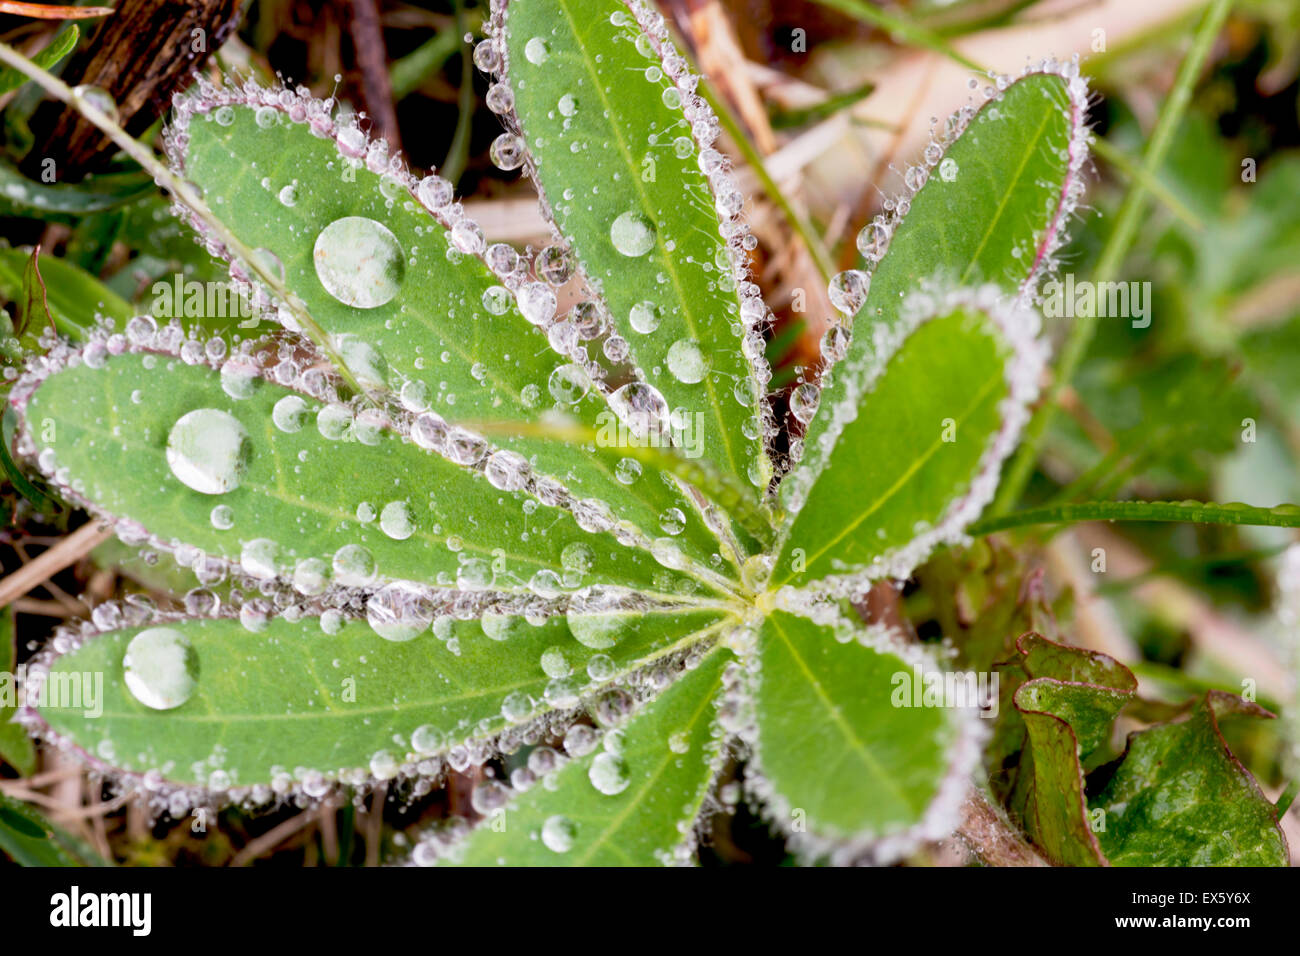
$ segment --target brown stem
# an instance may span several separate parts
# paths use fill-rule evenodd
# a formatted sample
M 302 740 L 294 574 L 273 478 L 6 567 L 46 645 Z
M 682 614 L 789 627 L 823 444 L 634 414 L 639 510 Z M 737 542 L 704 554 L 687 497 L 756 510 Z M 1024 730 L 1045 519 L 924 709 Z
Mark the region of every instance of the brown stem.
M 69 62 L 62 76 L 71 86 L 90 85 L 107 91 L 117 104 L 121 124 L 132 136 L 140 136 L 168 109 L 172 97 L 219 46 L 238 21 L 240 0 L 189 0 L 185 4 L 163 0 L 121 0 L 112 16 L 102 21 Z M 113 148 L 101 132 L 62 103 L 47 103 L 33 116 L 34 145 L 22 166 L 27 175 L 37 179 L 45 161 L 51 158 L 59 181 L 76 181 L 103 164 Z

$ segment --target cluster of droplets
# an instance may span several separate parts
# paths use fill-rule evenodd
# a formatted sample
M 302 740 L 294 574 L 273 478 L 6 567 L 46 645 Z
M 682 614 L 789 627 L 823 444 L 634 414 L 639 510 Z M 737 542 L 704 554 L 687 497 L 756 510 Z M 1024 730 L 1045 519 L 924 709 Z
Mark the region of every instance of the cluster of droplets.
M 471 795 L 471 806 L 485 827 L 519 795 L 535 787 L 551 789 L 560 784 L 560 773 L 575 760 L 586 760 L 585 781 L 597 794 L 614 798 L 628 790 L 634 776 L 633 756 L 627 752 L 624 726 L 644 706 L 684 672 L 696 668 L 710 649 L 700 645 L 636 672 L 623 681 L 609 685 L 587 703 L 586 712 L 593 723 L 572 719 L 548 740 L 539 744 L 534 733 L 526 759 L 518 761 L 507 780 L 498 779 L 490 766 L 477 781 Z M 424 835 L 414 849 L 410 861 L 419 866 L 432 866 L 444 858 L 455 860 L 463 855 L 466 838 L 473 832 L 468 821 L 458 819 L 442 824 Z M 547 816 L 530 836 L 559 859 L 588 837 L 583 820 L 560 813 Z M 685 864 L 694 852 L 696 813 L 680 820 L 681 844 L 663 852 L 663 863 Z M 725 751 L 726 729 L 715 719 L 706 746 L 716 769 Z M 666 743 L 672 754 L 688 754 L 694 744 L 687 734 L 679 732 L 671 735 Z
M 706 185 L 703 190 L 720 222 L 717 262 L 707 264 L 738 297 L 738 322 L 735 326 L 750 374 L 733 384 L 734 399 L 756 411 L 746 436 L 769 448 L 778 431 L 765 395 L 772 375 L 766 360 L 763 333 L 772 318 L 755 283 L 749 282 L 749 254 L 758 244 L 742 217 L 744 195 L 731 173 L 727 157 L 713 146 L 720 132 L 720 122 L 697 88 L 699 80 L 673 46 L 664 17 L 650 6 L 637 0 L 611 15 L 611 25 L 646 59 L 645 80 L 660 87 L 663 105 L 680 112 L 690 135 L 679 135 L 670 145 L 679 159 L 695 156 Z M 474 60 L 479 69 L 493 77 L 486 101 L 508 128 L 497 140 L 497 152 L 507 159 L 507 170 L 527 166 L 531 171 L 509 76 L 512 69 L 505 41 L 505 3 L 495 1 L 484 39 L 475 47 Z M 670 409 L 659 389 L 649 383 L 644 369 L 633 365 L 629 371 L 635 379 L 631 389 L 611 399 L 616 412 L 631 410 L 639 416 L 633 428 L 651 429 L 671 438 L 674 432 Z M 622 254 L 635 259 L 648 253 L 658 241 L 653 224 L 637 212 L 629 211 L 614 217 L 610 224 L 610 242 Z M 698 342 L 682 339 L 669 344 L 661 367 L 682 385 L 702 382 L 710 365 Z M 584 276 L 593 289 L 592 320 L 589 326 L 603 337 L 603 358 L 616 367 L 633 359 L 633 346 L 610 327 L 599 299 L 599 283 Z M 635 304 L 628 321 L 636 335 L 653 335 L 662 317 L 660 306 L 648 301 Z M 552 53 L 545 37 L 532 37 L 524 45 L 524 56 L 533 67 L 546 63 Z M 748 467 L 754 484 L 765 486 L 769 475 L 766 454 L 760 451 Z M 556 107 L 562 117 L 572 117 L 580 107 L 572 94 L 565 94 Z M 554 224 L 550 206 L 559 199 L 570 200 L 568 193 L 563 197 L 542 197 L 543 210 Z M 689 202 L 700 202 L 693 189 L 683 199 Z M 646 422 L 646 414 L 655 414 L 654 422 Z
M 791 441 L 788 456 L 791 467 L 800 463 L 806 449 L 800 435 L 820 404 L 820 391 L 830 386 L 833 368 L 847 356 L 853 340 L 853 322 L 866 303 L 870 290 L 872 273 L 888 251 L 893 236 L 910 211 L 913 198 L 934 176 L 946 184 L 959 180 L 960 165 L 946 152 L 976 119 L 997 121 L 997 104 L 1017 77 L 995 74 L 984 87 L 981 107 L 969 103 L 951 114 L 940 128 L 937 119 L 931 123 L 931 136 L 918 163 L 907 166 L 902 175 L 903 191 L 884 201 L 882 210 L 856 236 L 856 247 L 863 260 L 863 268 L 845 270 L 832 277 L 827 294 L 837 313 L 830 321 L 821 341 L 821 367 L 808 381 L 801 381 L 790 394 Z M 1062 191 L 1054 210 L 1052 220 L 1040 240 L 1031 274 L 1017 292 L 1026 302 L 1036 300 L 1042 277 L 1057 271 L 1056 252 L 1066 239 L 1066 225 L 1087 190 L 1083 167 L 1087 157 L 1090 134 L 1085 125 L 1088 91 L 1076 57 L 1065 63 L 1051 58 L 1026 66 L 1020 75 L 1045 74 L 1060 76 L 1065 82 L 1070 110 L 1070 135 L 1065 157 L 1068 166 Z M 850 418 L 829 427 L 821 436 L 822 445 L 830 444 Z M 798 489 L 786 489 L 786 494 L 798 497 Z M 979 89 L 979 80 L 971 79 L 971 89 Z M 847 402 L 839 402 L 837 408 L 847 408 Z

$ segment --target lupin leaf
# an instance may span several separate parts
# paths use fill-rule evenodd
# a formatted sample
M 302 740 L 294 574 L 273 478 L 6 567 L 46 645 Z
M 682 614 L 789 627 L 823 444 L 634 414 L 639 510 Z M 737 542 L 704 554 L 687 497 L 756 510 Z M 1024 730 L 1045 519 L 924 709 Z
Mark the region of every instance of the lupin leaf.
M 756 716 L 755 760 L 767 783 L 769 812 L 777 825 L 794 834 L 806 832 L 812 839 L 808 848 L 813 854 L 829 850 L 832 859 L 848 861 L 877 840 L 942 823 L 942 816 L 955 811 L 949 782 L 963 737 L 964 711 L 926 701 L 922 694 L 920 661 L 909 663 L 895 653 L 866 646 L 854 639 L 860 632 L 838 636 L 833 629 L 784 611 L 775 611 L 766 618 L 759 639 L 753 704 Z
M 1050 268 L 1082 189 L 1082 168 L 1087 156 L 1086 91 L 1073 66 L 1066 68 L 1073 76 L 1035 70 L 1006 84 L 1006 88 L 968 117 L 956 113 L 949 123 L 947 148 L 934 143 L 924 163 L 924 182 L 914 194 L 905 195 L 906 205 L 879 220 L 878 239 L 868 250 L 880 261 L 862 266 L 871 273 L 867 296 L 855 313 L 853 340 L 821 402 L 823 412 L 810 421 L 805 440 L 810 460 L 828 452 L 826 432 L 835 430 L 828 410 L 839 402 L 861 367 L 871 362 L 874 345 L 869 329 L 876 323 L 897 324 L 903 302 L 924 282 L 936 281 L 962 286 L 996 283 L 1007 293 L 1035 295 L 1037 282 Z
M 1267 711 L 1234 695 L 1213 690 L 1194 706 L 1189 716 L 1132 734 L 1122 762 L 1090 806 L 1104 813 L 1105 828 L 1096 835 L 1112 864 L 1124 866 L 1288 866 L 1288 843 L 1278 823 L 1276 810 L 1224 741 L 1219 725 L 1222 720 L 1241 717 L 1272 717 Z
M 502 491 L 477 473 L 382 429 L 362 442 L 356 425 L 332 442 L 320 430 L 333 408 L 255 376 L 242 382 L 250 397 L 231 399 L 217 371 L 167 355 L 129 353 L 107 359 L 101 369 L 82 363 L 49 376 L 27 403 L 28 423 L 49 421 L 54 427 L 34 429 L 29 437 L 55 460 L 46 462 L 50 475 L 63 468 L 77 493 L 99 512 L 136 522 L 161 539 L 172 539 L 241 565 L 256 576 L 292 575 L 301 561 L 323 561 L 325 577 L 360 587 L 388 577 L 444 587 L 523 593 L 542 571 L 555 591 L 593 584 L 624 584 L 651 591 L 690 582 L 658 565 L 648 552 L 620 545 L 609 532 L 588 533 L 564 510 L 543 506 L 523 491 Z M 174 429 L 188 434 L 179 468 L 169 461 L 168 444 Z M 278 413 L 295 431 L 273 423 L 281 400 L 295 404 L 292 414 Z M 186 429 L 177 422 L 195 414 L 207 415 Z M 210 490 L 230 487 L 221 494 L 195 490 L 195 481 Z M 343 564 L 339 553 L 345 546 L 353 560 Z
M 732 656 L 718 648 L 614 732 L 620 736 L 617 746 L 598 747 L 584 756 L 574 758 L 507 804 L 502 820 L 491 816 L 448 854 L 447 861 L 467 865 L 584 866 L 643 866 L 688 861 L 685 852 L 692 849 L 688 828 L 698 816 L 717 771 L 720 737 L 714 721 L 724 668 Z
M 572 420 L 602 436 L 619 437 L 609 405 L 568 357 L 553 350 L 543 326 L 526 321 L 516 300 L 480 256 L 485 246 L 481 231 L 466 219 L 463 223 L 463 252 L 452 241 L 456 233 L 421 204 L 432 196 L 440 217 L 450 212 L 451 184 L 429 177 L 423 190 L 385 162 L 377 174 L 355 156 L 368 155 L 366 135 L 354 126 L 341 126 L 336 135 L 351 155 L 345 155 L 332 137 L 321 138 L 311 122 L 293 120 L 295 111 L 237 99 L 218 107 L 213 100 L 183 123 L 184 147 L 172 160 L 182 174 L 203 189 L 211 207 L 246 245 L 273 263 L 365 386 L 391 389 L 414 409 L 426 405 L 448 422 L 468 426 L 491 425 L 493 443 L 535 459 L 537 469 L 562 481 L 575 495 L 599 499 L 651 537 L 660 535 L 661 516 L 676 509 L 686 522 L 674 541 L 697 560 L 708 561 L 719 545 L 680 486 L 650 467 L 631 481 L 614 456 L 589 454 L 583 446 L 532 437 L 523 423 Z M 385 273 L 347 259 L 349 245 L 383 243 L 391 237 L 397 248 Z M 359 271 L 335 281 L 335 291 L 363 307 L 346 302 L 323 285 L 321 263 L 333 259 Z M 494 251 L 528 265 L 502 245 Z M 352 227 L 342 236 L 338 223 L 346 218 Z
M 862 375 L 865 380 L 827 396 L 843 403 L 821 413 L 850 421 L 841 425 L 834 448 L 825 454 L 810 451 L 811 461 L 793 474 L 783 489 L 784 501 L 793 514 L 773 577 L 773 584 L 818 582 L 834 575 L 907 576 L 935 544 L 954 540 L 993 494 L 998 466 L 1013 444 L 1041 364 L 1041 354 L 1023 335 L 1033 331 L 1033 314 L 1021 311 L 993 320 L 997 291 L 987 288 L 973 294 L 963 293 L 936 308 L 937 317 L 922 320 L 891 356 L 888 342 L 900 331 L 883 329 L 876 360 L 887 364 Z M 1029 327 L 1014 333 L 1011 327 L 1019 322 Z M 1018 345 L 1011 345 L 1010 334 L 1019 336 Z
M 498 3 L 499 29 L 503 30 L 508 82 L 540 192 L 561 234 L 577 254 L 587 278 L 598 285 L 616 326 L 631 346 L 631 357 L 672 409 L 703 417 L 705 455 L 723 469 L 758 488 L 765 488 L 771 471 L 761 443 L 761 383 L 741 348 L 740 333 L 756 319 L 743 317 L 731 254 L 720 228 L 731 229 L 738 204 L 721 221 L 718 210 L 741 195 L 730 183 L 718 197 L 703 167 L 723 164 L 723 156 L 700 142 L 682 109 L 693 97 L 675 84 L 687 66 L 668 40 L 662 17 L 648 6 L 616 0 L 513 0 Z M 717 135 L 705 115 L 708 107 L 692 107 L 696 126 Z
M 33 55 L 33 62 L 45 69 L 52 68 L 75 48 L 80 35 L 80 28 L 75 24 L 70 24 L 63 29 L 42 49 Z M 11 67 L 0 68 L 0 95 L 6 95 L 18 89 L 27 82 L 27 77 Z
M 263 630 L 251 631 L 235 618 L 164 621 L 104 633 L 54 661 L 50 677 L 102 674 L 104 689 L 101 714 L 70 706 L 42 706 L 39 711 L 50 727 L 96 758 L 136 773 L 158 771 L 165 779 L 183 784 L 211 785 L 214 771 L 223 777 L 223 786 L 242 787 L 272 783 L 276 766 L 292 773 L 301 766 L 325 775 L 354 770 L 385 776 L 399 764 L 471 739 L 488 740 L 511 724 L 527 721 L 554 709 L 548 699 L 570 708 L 577 694 L 587 694 L 644 664 L 706 637 L 723 617 L 717 612 L 677 610 L 650 612 L 624 623 L 615 646 L 598 652 L 576 640 L 562 615 L 535 627 L 521 618 L 500 619 L 488 629 L 503 640 L 491 639 L 478 621 L 444 621 L 439 630 L 404 641 L 383 640 L 364 620 L 350 620 L 330 634 L 316 617 L 271 620 Z M 175 672 L 180 658 L 159 659 L 154 670 L 139 666 L 145 696 L 181 684 L 191 689 L 160 702 L 182 699 L 174 709 L 156 710 L 142 702 L 124 678 L 124 657 L 135 635 L 159 626 L 181 634 L 193 651 L 190 686 Z M 588 675 L 588 666 L 599 653 L 609 659 L 596 681 Z M 433 732 L 413 741 L 411 736 L 422 726 Z M 571 679 L 550 677 L 570 669 Z

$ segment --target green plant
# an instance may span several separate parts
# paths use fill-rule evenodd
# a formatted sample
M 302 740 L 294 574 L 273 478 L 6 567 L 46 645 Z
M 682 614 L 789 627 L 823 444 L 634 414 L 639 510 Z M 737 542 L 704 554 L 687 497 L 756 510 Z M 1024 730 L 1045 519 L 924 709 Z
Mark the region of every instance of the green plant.
M 113 524 L 124 541 L 170 552 L 201 581 L 178 611 L 138 601 L 97 606 L 92 624 L 55 638 L 29 688 L 69 687 L 79 673 L 105 674 L 104 714 L 54 702 L 25 710 L 27 723 L 177 815 L 209 802 L 312 799 L 398 777 L 418 796 L 440 775 L 526 752 L 506 783 L 481 774 L 472 802 L 482 824 L 452 823 L 418 843 L 415 862 L 653 863 L 690 859 L 697 825 L 719 801 L 713 784 L 728 757 L 743 757 L 748 794 L 806 859 L 891 860 L 952 830 L 984 743 L 974 707 L 897 706 L 899 681 L 941 672 L 938 654 L 856 614 L 875 581 L 906 578 L 937 547 L 960 542 L 992 495 L 1036 395 L 1046 356 L 1034 305 L 1084 188 L 1086 87 L 1075 64 L 1047 63 L 979 90 L 980 104 L 953 115 L 906 177 L 907 191 L 858 237 L 866 268 L 836 275 L 830 297 L 843 316 L 822 339 L 823 367 L 791 389 L 787 422 L 772 418 L 763 334 L 768 312 L 748 273 L 742 196 L 714 143 L 719 127 L 659 16 L 639 3 L 517 0 L 499 5 L 475 62 L 497 76 L 487 101 L 509 126 L 492 147 L 497 165 L 531 172 L 556 240 L 529 258 L 486 240 L 439 176 L 415 179 L 352 119 L 301 91 L 202 82 L 177 102 L 167 140 L 181 210 L 249 299 L 276 316 L 289 334 L 239 344 L 140 316 L 49 347 L 12 389 L 19 451 L 67 498 Z M 1033 790 L 1031 770 L 1082 781 L 1074 750 L 1038 746 L 1040 673 L 1027 666 L 1013 709 L 1027 726 L 1008 754 L 1033 753 L 1017 778 Z M 1081 783 L 1054 808 L 1060 825 L 1040 827 L 1023 788 L 1007 794 L 1046 853 L 1069 863 L 1092 836 L 1061 837 L 1087 810 Z M 585 295 L 561 316 L 558 296 L 581 286 Z

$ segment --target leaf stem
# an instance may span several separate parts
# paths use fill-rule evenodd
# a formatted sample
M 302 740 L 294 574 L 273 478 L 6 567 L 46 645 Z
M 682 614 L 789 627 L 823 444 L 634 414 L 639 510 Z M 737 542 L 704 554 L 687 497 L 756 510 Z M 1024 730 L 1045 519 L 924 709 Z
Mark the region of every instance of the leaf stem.
M 1144 213 L 1149 184 L 1162 164 L 1187 108 L 1195 84 L 1231 8 L 1233 0 L 1212 0 L 1201 20 L 1191 46 L 1180 67 L 1173 87 L 1164 104 L 1143 154 L 1140 169 L 1144 175 L 1134 178 L 1118 212 L 1114 228 L 1094 269 L 1093 280 L 1098 283 L 1111 281 L 1133 244 Z M 1034 469 L 1049 426 L 1054 417 L 1060 392 L 1072 379 L 1083 359 L 1096 331 L 1097 315 L 1078 316 L 1070 331 L 1049 391 L 1025 430 L 1021 446 L 1006 472 L 991 510 L 992 515 L 1005 514 L 1020 497 Z
M 1093 501 L 1034 508 L 1003 515 L 993 515 L 976 522 L 967 529 L 969 534 L 979 536 L 1011 528 L 1033 525 L 1099 521 L 1189 522 L 1209 524 L 1287 527 L 1300 527 L 1300 505 L 1285 504 L 1270 508 L 1255 507 L 1237 503 L 1227 504 L 1192 501 L 1170 502 L 1136 501 Z
M 362 395 L 367 394 L 329 342 L 328 337 L 297 298 L 291 294 L 285 285 L 209 208 L 193 187 L 179 178 L 146 147 L 132 137 L 108 116 L 57 78 L 6 44 L 0 42 L 0 61 L 26 75 L 51 95 L 79 113 L 106 136 L 126 154 L 154 177 L 155 181 L 191 210 L 242 263 L 282 301 L 316 345 L 327 357 L 350 388 Z

